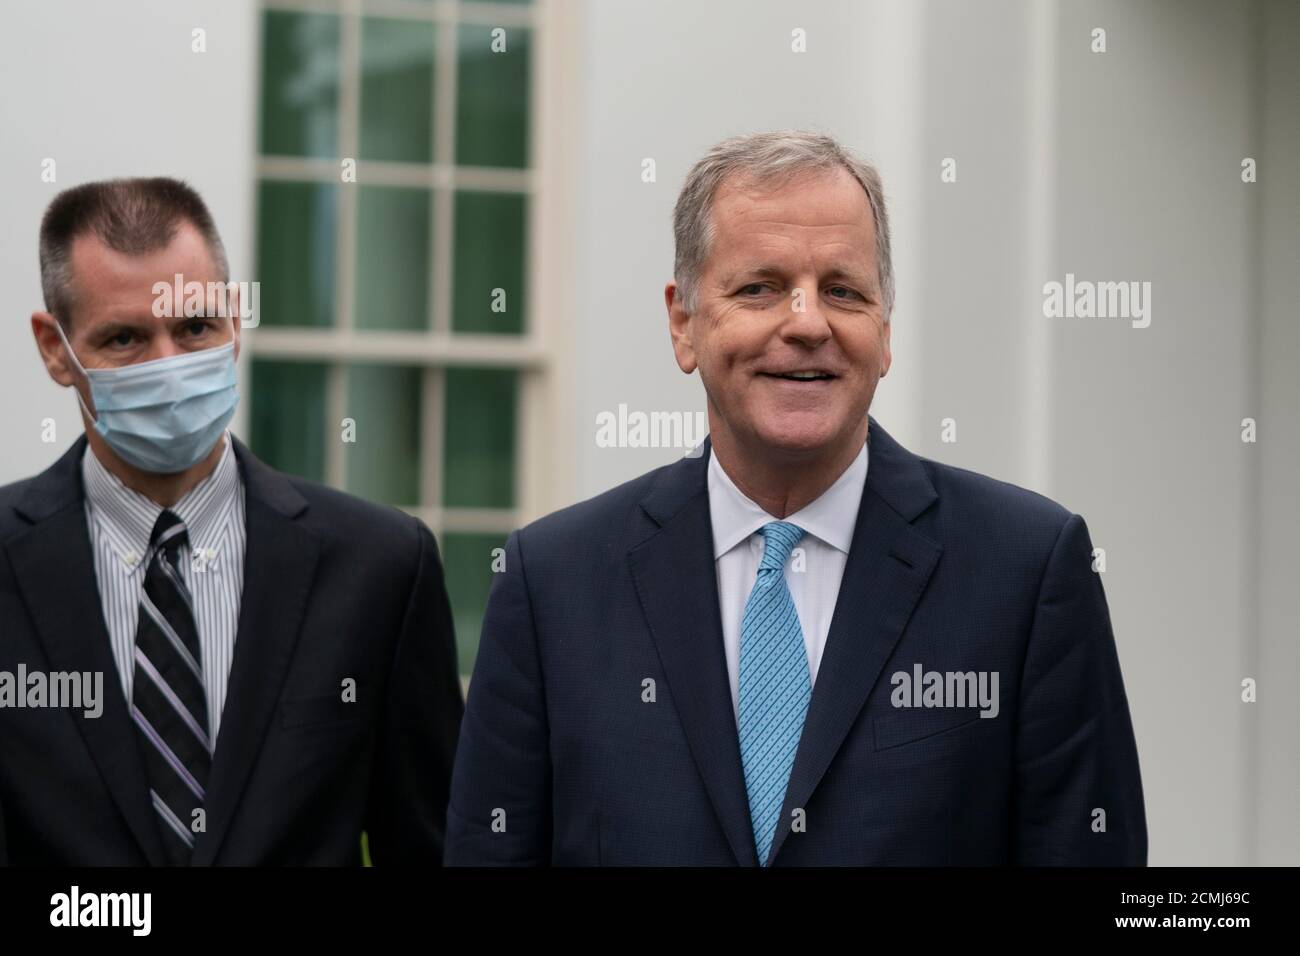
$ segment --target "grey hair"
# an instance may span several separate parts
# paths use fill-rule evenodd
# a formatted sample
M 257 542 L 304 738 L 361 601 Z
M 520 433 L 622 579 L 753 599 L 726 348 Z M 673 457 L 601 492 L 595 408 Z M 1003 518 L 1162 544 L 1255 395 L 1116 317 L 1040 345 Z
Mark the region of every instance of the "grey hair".
M 804 131 L 784 130 L 735 136 L 716 144 L 689 171 L 672 213 L 675 244 L 674 278 L 686 312 L 693 315 L 698 307 L 700 278 L 716 232 L 711 209 L 718 189 L 729 176 L 739 173 L 755 185 L 780 184 L 801 171 L 847 169 L 865 190 L 872 213 L 876 240 L 877 267 L 887 322 L 892 311 L 895 291 L 888 218 L 879 171 L 828 136 Z

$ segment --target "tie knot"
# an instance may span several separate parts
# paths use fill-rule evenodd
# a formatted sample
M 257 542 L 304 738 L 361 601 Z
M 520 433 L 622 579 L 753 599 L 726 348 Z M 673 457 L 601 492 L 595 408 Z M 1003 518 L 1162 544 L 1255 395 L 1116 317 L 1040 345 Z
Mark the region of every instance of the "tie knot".
M 150 548 L 156 550 L 165 550 L 173 555 L 185 545 L 187 532 L 184 523 L 180 517 L 172 511 L 164 509 L 157 518 L 150 539 Z
M 782 570 L 791 553 L 805 533 L 803 529 L 791 523 L 782 521 L 775 521 L 762 526 L 761 531 L 765 543 L 764 552 L 758 570 Z

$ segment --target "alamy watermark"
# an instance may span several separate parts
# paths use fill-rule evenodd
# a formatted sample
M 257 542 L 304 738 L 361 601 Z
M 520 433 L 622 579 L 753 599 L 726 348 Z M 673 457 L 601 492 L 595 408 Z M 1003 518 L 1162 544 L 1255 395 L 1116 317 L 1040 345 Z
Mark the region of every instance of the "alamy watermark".
M 74 884 L 67 893 L 56 893 L 51 896 L 50 925 L 54 927 L 118 927 L 131 928 L 133 936 L 148 936 L 151 931 L 151 892 L 98 893 L 83 892 Z
M 890 701 L 894 707 L 957 708 L 980 707 L 980 718 L 995 718 L 999 711 L 999 672 L 978 671 L 952 672 L 924 671 L 922 663 L 915 663 L 911 671 L 897 671 L 890 677 L 893 688 Z
M 260 281 L 221 282 L 200 282 L 196 280 L 185 281 L 182 273 L 175 273 L 173 282 L 157 281 L 150 287 L 155 296 L 152 306 L 153 315 L 158 318 L 218 316 L 222 318 L 238 314 L 242 328 L 256 328 L 260 322 Z M 232 292 L 237 292 L 237 310 L 231 308 Z
M 701 444 L 708 433 L 707 413 L 703 412 L 659 411 L 646 412 L 637 410 L 629 411 L 627 403 L 620 403 L 616 411 L 601 411 L 596 416 L 596 446 L 600 448 L 680 448 L 693 449 Z
M 1152 322 L 1152 283 L 1148 281 L 1102 281 L 1076 280 L 1074 273 L 1066 273 L 1065 282 L 1049 281 L 1043 285 L 1043 315 L 1049 318 L 1129 318 L 1133 328 L 1147 328 Z
M 29 671 L 24 663 L 19 663 L 16 673 L 0 670 L 0 708 L 54 708 L 81 709 L 85 718 L 96 719 L 103 714 L 103 672 L 48 672 L 37 670 Z

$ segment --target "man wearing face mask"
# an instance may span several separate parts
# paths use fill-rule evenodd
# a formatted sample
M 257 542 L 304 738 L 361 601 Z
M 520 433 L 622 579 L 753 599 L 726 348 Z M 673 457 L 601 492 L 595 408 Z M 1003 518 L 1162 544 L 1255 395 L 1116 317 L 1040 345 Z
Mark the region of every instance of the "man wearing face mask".
M 228 284 L 226 256 L 211 216 L 198 194 L 180 181 L 158 178 L 89 183 L 56 196 L 41 222 L 40 263 L 46 310 L 32 314 L 31 328 L 51 379 L 76 391 L 86 433 L 45 473 L 0 489 L 0 673 L 103 675 L 101 711 L 42 705 L 0 708 L 0 846 L 14 865 L 274 865 L 358 863 L 363 831 L 374 862 L 440 863 L 449 775 L 462 708 L 451 616 L 435 539 L 417 519 L 272 470 L 227 431 L 237 403 L 238 301 L 210 294 L 202 311 L 159 306 L 156 283 Z

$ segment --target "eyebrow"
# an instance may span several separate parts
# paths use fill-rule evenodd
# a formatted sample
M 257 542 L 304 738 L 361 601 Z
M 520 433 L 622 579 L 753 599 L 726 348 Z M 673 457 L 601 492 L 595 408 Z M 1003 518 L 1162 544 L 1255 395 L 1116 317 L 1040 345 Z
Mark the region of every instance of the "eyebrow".
M 743 268 L 736 271 L 725 278 L 723 282 L 724 287 L 729 287 L 742 278 L 771 278 L 782 279 L 786 277 L 785 271 L 778 267 L 770 265 L 762 265 L 751 268 Z M 848 280 L 875 288 L 877 284 L 871 277 L 869 273 L 852 271 L 839 267 L 835 267 L 828 271 L 822 279 L 827 280 Z
M 152 321 L 135 322 L 126 319 L 112 320 L 92 333 L 97 340 L 111 339 L 124 332 L 145 336 L 156 332 L 156 327 Z M 226 317 L 206 312 L 197 315 L 172 317 L 165 320 L 164 334 L 170 334 L 187 324 L 197 321 L 215 321 Z
M 149 333 L 152 329 L 152 323 L 144 322 L 132 322 L 128 320 L 115 320 L 96 329 L 93 334 L 94 338 L 98 340 L 105 340 L 113 338 L 124 332 L 136 334 L 142 334 Z

